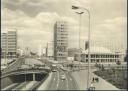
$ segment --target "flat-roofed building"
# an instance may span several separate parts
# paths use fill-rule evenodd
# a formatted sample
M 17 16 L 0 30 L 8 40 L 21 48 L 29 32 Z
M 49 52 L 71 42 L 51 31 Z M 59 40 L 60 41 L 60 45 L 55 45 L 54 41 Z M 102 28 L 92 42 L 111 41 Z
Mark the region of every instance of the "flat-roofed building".
M 100 62 L 115 62 L 123 60 L 122 59 L 122 54 L 120 53 L 116 53 L 115 51 L 115 53 L 106 48 L 102 47 L 91 47 L 90 50 L 90 58 L 91 62 L 95 63 Z M 88 62 L 88 49 L 84 51 L 81 52 L 83 53 L 79 53 L 75 54 L 75 61 L 79 61 L 79 54 L 81 58 L 82 63 L 83 62 Z

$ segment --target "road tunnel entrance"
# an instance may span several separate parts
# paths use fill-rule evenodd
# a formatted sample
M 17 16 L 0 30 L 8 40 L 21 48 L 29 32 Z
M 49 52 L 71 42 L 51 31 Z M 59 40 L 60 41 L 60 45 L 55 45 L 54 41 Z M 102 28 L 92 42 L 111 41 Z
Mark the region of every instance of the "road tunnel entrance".
M 9 77 L 12 81 L 14 83 L 19 83 L 27 81 L 39 81 L 43 80 L 43 77 L 44 79 L 47 74 L 35 73 L 31 73 L 29 74 L 25 74 L 13 75 Z

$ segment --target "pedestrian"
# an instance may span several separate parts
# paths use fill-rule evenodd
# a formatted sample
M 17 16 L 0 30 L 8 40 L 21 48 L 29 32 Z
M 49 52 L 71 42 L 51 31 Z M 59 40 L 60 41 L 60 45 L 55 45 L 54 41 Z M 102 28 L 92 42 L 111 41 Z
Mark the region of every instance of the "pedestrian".
M 93 83 L 95 80 L 93 76 L 93 78 Z
M 91 83 L 91 87 L 93 87 L 93 83 Z
M 96 82 L 99 82 L 99 78 L 97 77 L 95 78 Z
M 99 82 L 99 78 L 97 76 L 97 82 Z

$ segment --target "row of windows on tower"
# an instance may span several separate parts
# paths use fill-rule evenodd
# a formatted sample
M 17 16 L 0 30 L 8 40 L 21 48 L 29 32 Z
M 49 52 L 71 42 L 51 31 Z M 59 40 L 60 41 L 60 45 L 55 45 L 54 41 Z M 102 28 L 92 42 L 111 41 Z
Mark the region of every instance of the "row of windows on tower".
M 68 56 L 65 54 L 58 54 L 58 56 Z
M 67 31 L 63 29 L 59 30 L 56 32 L 59 34 L 67 34 Z
M 118 58 L 120 56 L 118 55 L 97 55 L 91 54 L 91 56 L 90 54 L 91 58 L 110 58 L 108 57 L 113 58 Z M 88 54 L 83 54 L 79 56 L 83 57 L 85 57 L 83 56 L 88 57 Z M 75 55 L 78 56 L 80 55 Z
M 66 40 L 57 40 L 57 42 L 63 42 L 68 43 L 64 41 Z

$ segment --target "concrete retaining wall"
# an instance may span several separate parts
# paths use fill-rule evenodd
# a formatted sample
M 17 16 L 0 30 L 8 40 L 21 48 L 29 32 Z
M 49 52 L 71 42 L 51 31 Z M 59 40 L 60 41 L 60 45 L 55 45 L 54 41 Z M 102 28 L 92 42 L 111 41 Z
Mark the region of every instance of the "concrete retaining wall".
M 1 89 L 5 88 L 7 86 L 12 84 L 13 82 L 11 78 L 9 77 L 3 77 L 5 78 L 1 78 Z

